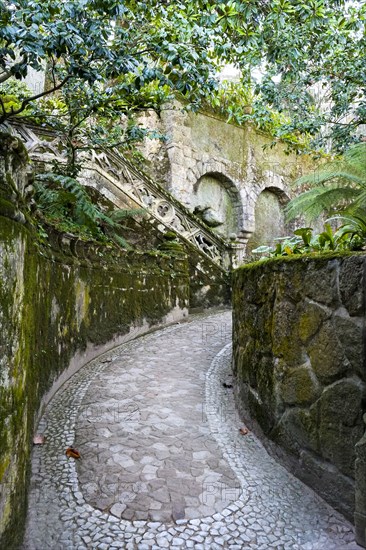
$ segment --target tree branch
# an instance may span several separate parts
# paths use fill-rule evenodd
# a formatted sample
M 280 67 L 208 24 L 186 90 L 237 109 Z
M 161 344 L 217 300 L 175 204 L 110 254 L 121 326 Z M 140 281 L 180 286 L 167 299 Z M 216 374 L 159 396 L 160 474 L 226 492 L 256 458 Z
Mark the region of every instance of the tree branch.
M 4 72 L 0 77 L 0 84 L 4 82 L 9 79 L 12 75 L 10 71 L 4 71 Z
M 4 113 L 0 118 L 0 124 L 10 117 L 15 116 L 19 114 L 25 110 L 28 104 L 47 95 L 49 95 L 56 91 L 60 89 L 71 79 L 71 75 L 68 75 L 56 86 L 49 90 L 40 93 L 28 98 L 24 99 L 21 105 L 18 110 L 13 110 L 9 113 Z
M 4 116 L 6 113 L 6 112 L 3 100 L 2 99 L 0 95 L 0 105 Z

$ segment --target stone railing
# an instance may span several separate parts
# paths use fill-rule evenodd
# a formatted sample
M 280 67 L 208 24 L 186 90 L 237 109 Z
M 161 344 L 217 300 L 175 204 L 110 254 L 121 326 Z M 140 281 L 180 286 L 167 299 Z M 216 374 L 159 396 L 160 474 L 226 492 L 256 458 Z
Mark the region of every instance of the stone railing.
M 241 263 L 242 245 L 230 244 L 213 232 L 198 219 L 166 190 L 129 162 L 119 153 L 108 151 L 92 151 L 87 154 L 83 153 L 83 170 L 81 174 L 81 179 L 89 182 L 96 178 L 99 182 L 99 188 L 105 185 L 111 192 L 109 196 L 113 200 L 113 189 L 123 193 L 132 203 L 144 208 L 155 221 L 155 228 L 161 232 L 174 231 L 184 242 L 193 247 L 202 255 L 224 271 L 237 266 Z M 39 165 L 56 161 L 62 164 L 66 162 L 66 148 L 61 137 L 50 130 L 40 127 L 16 122 L 12 122 L 11 126 L 4 126 L 7 130 L 22 139 L 33 162 Z

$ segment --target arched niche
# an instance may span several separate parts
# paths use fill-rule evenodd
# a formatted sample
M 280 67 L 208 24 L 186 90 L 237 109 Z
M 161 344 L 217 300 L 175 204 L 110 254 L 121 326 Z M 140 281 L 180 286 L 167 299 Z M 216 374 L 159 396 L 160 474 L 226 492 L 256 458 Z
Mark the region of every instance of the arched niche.
M 192 204 L 194 213 L 198 216 L 217 233 L 225 237 L 228 237 L 233 234 L 237 235 L 241 227 L 242 212 L 240 195 L 234 183 L 228 178 L 222 174 L 216 172 L 212 172 L 201 176 L 194 186 L 193 191 Z
M 254 216 L 255 214 L 255 230 L 249 238 L 247 244 L 246 251 L 248 255 L 254 249 L 263 245 L 271 246 L 276 243 L 275 238 L 287 236 L 291 233 L 291 227 L 285 222 L 284 207 L 289 200 L 285 192 L 275 187 L 267 187 L 259 195 L 256 202 Z

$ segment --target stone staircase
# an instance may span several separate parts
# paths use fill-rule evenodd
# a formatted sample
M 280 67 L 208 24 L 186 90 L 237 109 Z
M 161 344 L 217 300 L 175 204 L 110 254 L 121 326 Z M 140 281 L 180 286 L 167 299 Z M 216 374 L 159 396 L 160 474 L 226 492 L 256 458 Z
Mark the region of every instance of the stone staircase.
M 202 271 L 207 271 L 203 266 L 208 263 L 225 274 L 239 264 L 241 259 L 242 246 L 227 242 L 204 224 L 158 183 L 152 179 L 117 152 L 107 151 L 97 152 L 93 150 L 82 156 L 83 169 L 78 179 L 83 183 L 90 185 L 96 188 L 118 207 L 127 203 L 134 207 L 144 208 L 148 213 L 152 229 L 163 235 L 169 231 L 173 231 L 186 246 L 197 254 L 204 261 L 200 263 Z M 33 163 L 40 168 L 55 161 L 61 164 L 66 163 L 66 148 L 60 137 L 51 130 L 26 123 L 12 121 L 11 125 L 6 123 L 3 128 L 22 140 Z

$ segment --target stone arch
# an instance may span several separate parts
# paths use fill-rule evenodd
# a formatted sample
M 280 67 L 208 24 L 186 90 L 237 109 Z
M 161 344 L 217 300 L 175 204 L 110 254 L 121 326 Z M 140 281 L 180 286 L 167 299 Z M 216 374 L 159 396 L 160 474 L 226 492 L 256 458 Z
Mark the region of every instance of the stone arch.
M 241 196 L 239 191 L 233 180 L 222 172 L 214 170 L 209 170 L 201 175 L 196 181 L 193 186 L 193 190 L 192 205 L 195 213 L 200 216 L 218 233 L 226 237 L 228 237 L 233 234 L 237 235 L 241 230 L 243 225 L 243 212 Z M 215 227 L 215 219 L 220 224 Z
M 284 212 L 284 208 L 290 199 L 287 189 L 284 185 L 280 187 L 272 185 L 265 184 L 257 187 L 252 204 L 252 217 L 251 232 L 248 231 L 249 236 L 246 249 L 247 253 L 261 245 L 273 245 L 276 238 L 288 235 L 291 231 L 291 226 L 285 222 Z

